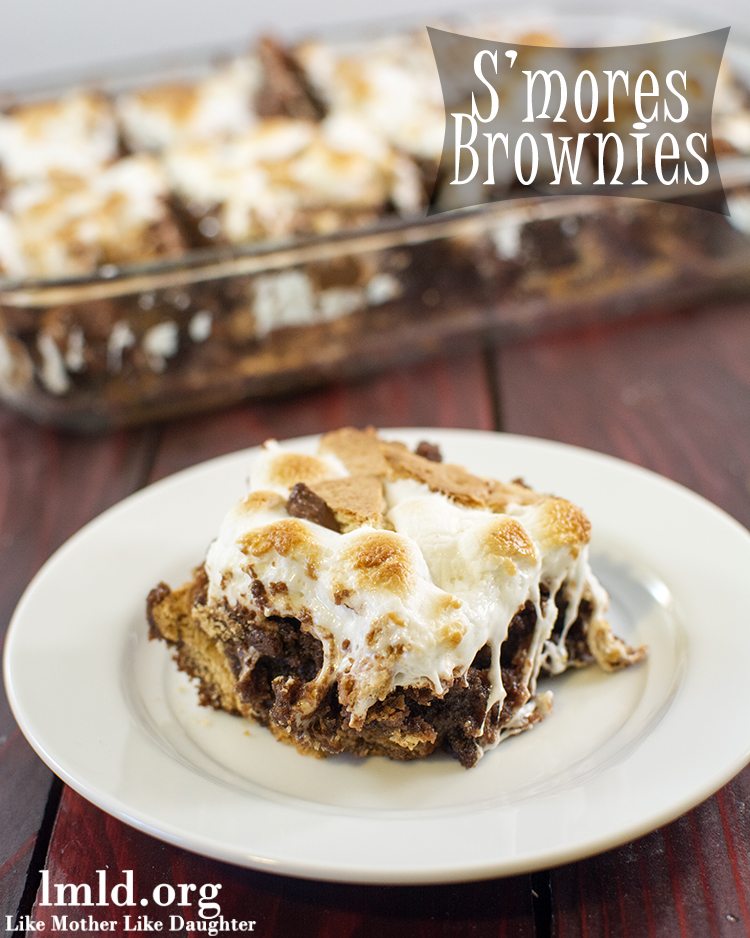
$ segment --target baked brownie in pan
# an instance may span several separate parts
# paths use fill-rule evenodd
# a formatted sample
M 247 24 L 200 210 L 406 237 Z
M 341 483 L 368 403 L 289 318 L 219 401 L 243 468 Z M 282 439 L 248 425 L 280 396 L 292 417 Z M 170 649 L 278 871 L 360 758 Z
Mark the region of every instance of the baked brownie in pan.
M 425 194 L 429 197 L 433 189 L 443 143 L 445 112 L 435 60 L 426 30 L 410 30 L 367 39 L 332 41 L 309 39 L 292 48 L 291 55 L 298 65 L 301 79 L 311 100 L 319 103 L 325 113 L 334 116 L 351 116 L 363 122 L 391 146 L 412 158 L 421 172 Z
M 117 124 L 111 101 L 102 92 L 86 89 L 72 89 L 53 99 L 13 104 L 0 115 L 0 190 L 17 183 L 32 179 L 52 180 L 61 177 L 84 177 L 107 166 L 120 155 L 121 150 Z
M 253 275 L 231 270 L 212 277 L 128 273 L 108 298 L 101 298 L 100 281 L 134 260 L 155 261 L 186 257 L 187 268 L 201 256 L 192 248 L 264 245 L 365 229 L 392 216 L 419 216 L 441 144 L 442 100 L 427 35 L 410 31 L 379 39 L 306 42 L 290 48 L 267 38 L 249 53 L 221 62 L 202 78 L 123 93 L 115 99 L 84 89 L 61 94 L 54 101 L 13 105 L 0 119 L 0 170 L 6 190 L 0 213 L 0 276 L 81 277 L 81 289 L 45 289 L 49 281 L 4 291 L 0 304 L 0 391 L 3 397 L 40 419 L 90 429 L 204 409 L 244 397 L 287 391 L 405 361 L 490 334 L 501 338 L 633 311 L 653 300 L 670 307 L 747 284 L 747 195 L 733 195 L 730 220 L 662 205 L 632 202 L 578 215 L 572 208 L 551 219 L 535 207 L 494 220 L 491 215 L 471 233 L 431 239 L 364 251 L 342 238 L 335 258 L 332 244 L 323 259 L 280 268 L 271 253 L 269 269 Z M 747 136 L 747 94 L 724 69 L 717 90 L 717 118 L 729 121 L 723 153 L 741 151 Z M 404 84 L 397 114 L 386 122 L 376 90 Z M 28 152 L 31 130 L 50 143 L 32 160 Z M 124 144 L 157 148 L 123 160 Z M 239 127 L 224 137 L 221 128 L 236 119 Z M 217 109 L 210 121 L 203 118 L 207 101 Z M 549 36 L 527 36 L 528 42 L 545 43 Z M 219 250 L 205 263 L 220 266 Z M 263 190 L 260 201 L 242 194 Z M 110 235 L 122 225 L 123 239 Z
M 226 517 L 202 564 L 188 584 L 174 591 L 161 582 L 146 601 L 151 635 L 174 646 L 178 666 L 197 679 L 202 703 L 259 721 L 279 738 L 313 754 L 383 755 L 397 759 L 417 759 L 444 748 L 469 768 L 501 740 L 531 727 L 550 712 L 553 694 L 536 686 L 541 670 L 553 675 L 594 662 L 608 672 L 642 660 L 646 650 L 629 646 L 613 635 L 606 620 L 607 596 L 588 566 L 590 525 L 582 511 L 564 499 L 537 493 L 518 482 L 506 484 L 475 476 L 460 466 L 441 463 L 436 448 L 422 445 L 416 453 L 367 431 L 344 429 L 323 436 L 317 456 L 287 451 L 270 442 L 251 469 L 251 491 Z
M 263 69 L 264 81 L 256 103 L 259 115 L 264 116 L 276 116 L 283 115 L 300 119 L 319 120 L 324 116 L 325 109 L 306 81 L 300 65 L 289 47 L 272 36 L 262 36 L 257 42 L 254 50 Z
M 469 242 L 473 250 L 456 251 L 456 236 L 419 244 L 353 253 L 251 274 L 232 273 L 221 279 L 153 289 L 149 276 L 139 291 L 100 299 L 76 295 L 75 302 L 51 302 L 46 306 L 0 304 L 0 386 L 4 398 L 39 419 L 81 429 L 94 429 L 204 410 L 244 398 L 282 393 L 414 361 L 437 352 L 464 348 L 489 336 L 507 342 L 517 336 L 628 315 L 657 305 L 672 309 L 731 291 L 747 290 L 749 268 L 747 263 L 750 197 L 740 192 L 730 195 L 732 219 L 680 207 L 627 200 L 608 201 L 594 216 L 566 211 L 563 218 L 540 219 L 537 212 L 485 220 Z
M 213 139 L 244 132 L 258 120 L 257 104 L 264 78 L 261 64 L 256 56 L 248 54 L 218 64 L 206 75 L 196 80 L 158 84 L 123 92 L 115 97 L 115 110 L 125 145 L 133 152 L 145 150 L 159 151 L 186 141 Z
M 396 147 L 412 156 L 421 166 L 433 203 L 442 210 L 496 200 L 522 187 L 507 162 L 499 162 L 495 169 L 496 184 L 492 186 L 470 183 L 455 189 L 436 177 L 443 143 L 444 112 L 451 109 L 451 101 L 445 101 L 426 29 L 388 33 L 374 38 L 358 40 L 312 39 L 300 43 L 292 49 L 310 98 L 319 101 L 327 114 L 351 114 L 363 119 Z M 720 69 L 715 94 L 710 69 L 702 76 L 694 62 L 693 101 L 703 86 L 706 110 L 710 110 L 713 98 L 713 143 L 717 154 L 750 155 L 750 94 L 725 61 Z M 479 16 L 440 24 L 444 29 L 459 34 L 540 47 L 575 45 L 561 36 L 545 31 L 521 31 L 511 22 Z M 581 125 L 571 104 L 564 110 L 572 131 L 621 130 L 625 133 L 632 129 L 633 114 L 627 101 L 618 102 L 618 121 L 613 125 Z M 525 98 L 521 74 L 509 73 L 505 78 L 504 109 L 516 108 L 517 114 L 508 118 L 521 124 Z M 597 154 L 584 148 L 579 167 L 579 178 L 584 184 L 591 183 L 598 174 Z M 643 60 L 645 66 L 658 64 L 659 48 L 656 44 Z M 442 78 L 449 88 L 454 85 L 462 105 L 461 75 L 452 83 L 445 73 Z M 538 153 L 544 171 L 552 166 L 548 155 Z M 646 152 L 647 163 L 653 160 L 653 152 Z M 565 67 L 568 58 L 562 58 L 560 67 Z
M 206 141 L 173 148 L 164 155 L 164 164 L 174 192 L 195 227 L 194 237 L 197 242 L 241 244 L 260 240 L 275 241 L 302 234 L 323 234 L 369 225 L 391 211 L 406 215 L 418 213 L 423 206 L 420 181 L 412 163 L 372 133 L 366 125 L 355 119 L 330 118 L 319 123 L 300 119 L 278 118 L 265 120 L 244 133 L 219 141 Z
M 293 53 L 313 94 L 330 114 L 356 114 L 392 144 L 405 152 L 425 160 L 436 161 L 442 148 L 444 131 L 444 105 L 435 60 L 427 32 L 423 29 L 389 34 L 371 39 L 332 41 L 311 39 L 296 46 Z
M 282 270 L 144 292 L 136 295 L 50 306 L 46 309 L 0 308 L 0 380 L 7 395 L 18 394 L 19 404 L 37 416 L 85 429 L 156 418 L 241 399 L 249 393 L 268 394 L 283 392 L 291 385 L 308 387 L 334 377 L 363 374 L 400 354 L 406 362 L 435 349 L 445 329 L 437 319 L 431 332 L 424 329 L 423 316 L 437 317 L 445 290 L 457 291 L 450 248 L 439 245 L 428 251 L 400 249 L 338 257 Z M 451 312 L 452 329 L 473 330 L 485 320 L 485 314 L 467 304 L 462 316 Z M 460 273 L 462 285 L 471 274 L 469 269 Z M 404 344 L 393 341 L 400 332 Z
M 86 275 L 96 268 L 181 257 L 187 249 L 186 241 L 170 207 L 168 181 L 160 163 L 149 155 L 141 154 L 121 159 L 82 177 L 71 176 L 32 180 L 16 186 L 7 195 L 2 215 L 4 230 L 0 240 L 0 269 L 8 276 L 18 279 Z
M 160 151 L 189 141 L 212 140 L 242 134 L 264 118 L 282 116 L 311 120 L 319 119 L 322 111 L 303 84 L 297 65 L 283 45 L 271 37 L 261 37 L 247 53 L 218 61 L 203 75 L 193 80 L 181 80 L 140 86 L 120 93 L 114 99 L 115 111 L 124 145 L 134 152 L 145 150 Z

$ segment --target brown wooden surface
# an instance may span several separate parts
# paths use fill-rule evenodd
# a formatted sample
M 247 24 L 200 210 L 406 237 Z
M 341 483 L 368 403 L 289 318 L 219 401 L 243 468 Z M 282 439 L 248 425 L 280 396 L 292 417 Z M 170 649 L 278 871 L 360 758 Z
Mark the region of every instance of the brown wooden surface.
M 89 440 L 61 437 L 0 409 L 0 607 L 0 623 L 3 633 L 24 587 L 50 554 L 83 524 L 144 482 L 154 430 L 146 430 Z M 0 694 L 0 758 L 2 762 L 2 784 L 0 792 L 0 923 L 6 914 L 16 913 L 26 888 L 28 871 L 49 796 L 54 809 L 55 791 L 51 789 L 51 775 L 29 747 L 12 719 L 4 692 Z
M 703 493 L 746 523 L 750 523 L 750 308 L 738 306 L 670 317 L 659 317 L 520 344 L 499 352 L 478 352 L 398 371 L 355 385 L 330 388 L 293 399 L 237 407 L 217 415 L 94 439 L 80 439 L 40 429 L 8 414 L 0 414 L 0 611 L 5 622 L 29 577 L 65 537 L 112 502 L 145 483 L 206 458 L 274 437 L 313 433 L 343 424 L 465 426 L 546 436 L 609 452 L 653 468 Z M 135 869 L 139 892 L 159 882 L 220 882 L 223 915 L 257 919 L 256 934 L 272 936 L 368 936 L 683 935 L 750 935 L 750 771 L 745 771 L 714 798 L 674 823 L 618 850 L 549 872 L 477 884 L 423 888 L 352 887 L 293 880 L 234 868 L 164 845 L 113 820 L 57 784 L 21 739 L 4 702 L 0 711 L 3 775 L 0 803 L 0 893 L 3 913 L 21 911 L 49 921 L 50 910 L 33 905 L 40 867 L 48 868 L 53 882 L 92 882 L 96 869 Z
M 620 456 L 668 476 L 700 492 L 750 526 L 750 309 L 736 305 L 700 314 L 655 318 L 637 328 L 622 326 L 531 342 L 497 354 L 504 429 L 553 438 Z M 549 878 L 556 935 L 750 935 L 750 814 L 746 814 L 750 791 L 750 767 L 713 798 L 680 820 L 622 849 L 554 871 Z M 745 722 L 728 713 L 725 718 L 736 722 L 737 732 L 749 732 Z

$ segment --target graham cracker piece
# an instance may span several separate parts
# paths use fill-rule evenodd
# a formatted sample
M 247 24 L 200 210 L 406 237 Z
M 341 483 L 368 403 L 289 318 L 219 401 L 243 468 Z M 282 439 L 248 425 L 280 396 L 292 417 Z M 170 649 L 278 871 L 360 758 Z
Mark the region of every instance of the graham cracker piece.
M 383 513 L 385 508 L 385 502 L 381 480 L 373 475 L 364 475 L 324 481 L 311 486 L 312 491 L 325 502 L 333 513 L 343 533 L 366 524 L 378 528 L 384 527 Z
M 353 476 L 368 476 L 385 477 L 388 473 L 388 465 L 381 452 L 381 444 L 374 429 L 370 427 L 364 430 L 348 427 L 334 431 L 323 436 L 318 451 L 335 455 Z
M 506 483 L 474 475 L 460 465 L 432 461 L 412 452 L 403 443 L 380 442 L 381 451 L 389 467 L 391 477 L 414 479 L 426 485 L 433 491 L 440 492 L 460 504 L 470 507 L 485 508 L 495 512 L 504 512 L 509 504 L 532 504 L 547 498 L 519 483 Z
M 518 483 L 505 483 L 474 475 L 460 465 L 433 461 L 411 451 L 405 444 L 380 440 L 373 427 L 367 429 L 343 428 L 325 435 L 321 442 L 320 451 L 334 454 L 342 461 L 353 477 L 370 476 L 380 478 L 411 478 L 428 486 L 431 490 L 444 494 L 458 503 L 470 507 L 484 508 L 497 512 L 504 512 L 510 503 L 521 504 L 537 503 L 546 497 Z M 312 488 L 320 494 L 320 483 Z
M 500 513 L 505 512 L 509 504 L 528 505 L 538 503 L 550 497 L 531 489 L 524 485 L 517 482 L 506 483 L 494 480 L 487 480 L 486 507 L 491 511 Z
M 412 453 L 404 444 L 383 442 L 381 446 L 381 452 L 389 467 L 391 476 L 397 478 L 410 478 L 425 484 L 433 491 L 441 492 L 460 504 L 472 507 L 483 507 L 487 504 L 488 490 L 487 481 L 470 473 L 461 466 L 448 463 L 438 463 Z

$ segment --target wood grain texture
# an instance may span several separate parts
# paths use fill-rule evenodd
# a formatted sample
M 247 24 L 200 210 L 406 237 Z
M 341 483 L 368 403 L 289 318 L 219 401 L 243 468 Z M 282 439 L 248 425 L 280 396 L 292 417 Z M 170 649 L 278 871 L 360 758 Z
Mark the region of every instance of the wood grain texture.
M 555 438 L 622 456 L 679 480 L 717 502 L 747 524 L 750 518 L 750 321 L 746 309 L 729 307 L 701 315 L 662 317 L 525 343 L 493 355 L 498 377 L 487 371 L 485 358 L 475 353 L 398 371 L 352 386 L 331 387 L 294 399 L 242 405 L 222 414 L 175 422 L 163 428 L 149 478 L 154 479 L 204 459 L 276 436 L 281 438 L 355 424 L 492 427 L 499 408 L 505 430 Z M 362 888 L 298 881 L 251 872 L 200 858 L 160 843 L 113 820 L 65 789 L 46 858 L 54 882 L 93 882 L 96 869 L 135 869 L 138 894 L 149 892 L 158 882 L 220 882 L 223 914 L 258 920 L 257 934 L 273 936 L 455 936 L 546 935 L 550 926 L 556 936 L 676 936 L 741 935 L 750 933 L 750 773 L 748 769 L 712 799 L 674 823 L 618 850 L 544 874 L 462 886 L 434 888 Z M 533 906 L 531 885 L 551 887 L 551 923 L 543 902 Z M 79 481 L 66 477 L 55 491 L 77 492 Z M 48 921 L 52 910 L 36 907 L 34 914 Z M 113 478 L 129 472 L 110 464 Z M 26 490 L 27 497 L 38 489 L 48 498 L 41 483 Z M 489 393 L 495 381 L 500 392 L 495 402 Z M 34 474 L 37 456 L 26 457 Z
M 56 822 L 48 865 L 51 882 L 96 882 L 97 869 L 109 869 L 110 885 L 123 880 L 122 870 L 134 869 L 136 901 L 152 896 L 154 888 L 161 883 L 221 884 L 219 899 L 224 917 L 257 921 L 254 934 L 268 938 L 347 938 L 377 938 L 384 935 L 417 938 L 459 938 L 469 935 L 479 938 L 525 938 L 534 934 L 527 876 L 483 883 L 436 887 L 360 887 L 295 880 L 251 871 L 205 859 L 159 842 L 123 825 L 89 805 L 67 789 Z M 90 914 L 98 921 L 117 916 L 112 907 L 70 910 L 71 919 Z M 34 917 L 52 927 L 53 915 L 60 915 L 66 909 L 36 905 Z M 168 923 L 170 910 L 159 909 L 151 902 L 145 911 L 155 919 Z M 194 921 L 198 915 L 197 902 L 189 908 L 171 910 Z
M 46 861 L 52 882 L 94 882 L 97 869 L 135 869 L 138 895 L 149 894 L 158 882 L 220 883 L 222 911 L 225 916 L 258 920 L 257 934 L 265 936 L 320 938 L 373 938 L 384 935 L 414 938 L 530 936 L 534 931 L 530 876 L 486 883 L 432 888 L 387 888 L 344 886 L 300 881 L 243 870 L 200 857 L 166 845 L 126 827 L 84 801 L 68 788 L 64 790 Z M 163 429 L 150 477 L 155 479 L 206 458 L 260 442 L 270 436 L 286 437 L 323 431 L 345 424 L 464 426 L 490 429 L 493 421 L 492 398 L 483 355 L 471 354 L 394 372 L 347 387 L 335 386 L 286 401 L 246 404 L 216 415 L 174 422 Z M 35 905 L 34 916 L 49 923 L 60 910 Z M 110 917 L 111 910 L 91 909 L 96 918 Z
M 665 317 L 531 342 L 497 353 L 505 430 L 556 439 L 607 452 L 656 470 L 700 492 L 746 524 L 750 524 L 750 310 L 745 306 L 729 306 L 699 314 Z M 750 769 L 746 769 L 716 796 L 667 827 L 622 848 L 554 871 L 551 880 L 554 933 L 559 936 L 730 936 L 750 934 Z M 747 732 L 739 719 L 736 732 Z
M 205 459 L 261 443 L 271 437 L 281 439 L 323 432 L 347 425 L 467 427 L 490 430 L 493 426 L 493 402 L 487 375 L 486 362 L 480 353 L 472 353 L 396 370 L 362 382 L 345 385 L 334 385 L 293 398 L 247 403 L 218 414 L 183 419 L 167 425 L 156 455 L 151 478 L 156 479 Z
M 137 486 L 147 470 L 149 431 L 112 435 L 94 440 L 67 437 L 36 426 L 6 411 L 0 410 L 0 628 L 4 634 L 13 610 L 25 586 L 49 555 L 80 526 Z M 14 721 L 4 692 L 0 692 L 0 757 L 3 783 L 0 787 L 0 916 L 16 913 L 25 889 L 27 874 L 50 791 L 51 774 L 26 743 Z
M 746 524 L 750 524 L 750 309 L 732 305 L 702 313 L 658 317 L 524 343 L 497 353 L 504 429 L 564 441 L 619 456 L 663 474 L 703 494 Z

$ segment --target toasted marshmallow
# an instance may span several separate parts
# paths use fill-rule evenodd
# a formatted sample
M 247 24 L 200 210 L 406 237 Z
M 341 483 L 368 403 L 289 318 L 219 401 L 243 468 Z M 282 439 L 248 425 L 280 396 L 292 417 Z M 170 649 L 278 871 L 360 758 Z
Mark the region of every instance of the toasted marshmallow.
M 0 166 L 4 175 L 12 182 L 58 176 L 85 177 L 113 161 L 118 155 L 118 137 L 115 119 L 109 102 L 100 94 L 83 90 L 75 90 L 55 100 L 25 104 L 0 117 Z
M 125 139 L 133 150 L 162 150 L 175 145 L 195 140 L 210 140 L 245 131 L 256 122 L 255 99 L 261 85 L 262 73 L 258 61 L 250 56 L 237 58 L 216 69 L 203 79 L 191 82 L 158 85 L 121 94 L 117 99 L 116 108 Z
M 591 607 L 593 653 L 603 667 L 616 667 L 643 655 L 613 638 L 605 622 L 606 596 L 591 572 L 588 559 L 589 524 L 583 513 L 566 501 L 509 485 L 503 511 L 488 507 L 498 503 L 498 485 L 446 464 L 431 464 L 368 433 L 341 431 L 323 438 L 317 455 L 290 451 L 268 442 L 250 470 L 251 493 L 228 514 L 206 559 L 209 602 L 233 609 L 261 609 L 263 615 L 296 618 L 324 647 L 324 663 L 316 678 L 305 686 L 298 714 L 311 713 L 334 682 L 353 728 L 361 727 L 370 707 L 399 687 L 427 688 L 438 698 L 465 676 L 481 649 L 490 648 L 488 713 L 507 699 L 500 653 L 515 622 L 526 650 L 509 718 L 496 735 L 484 740 L 485 747 L 543 717 L 551 706 L 551 694 L 536 694 L 536 681 L 543 665 L 556 674 L 567 666 L 566 637 L 584 597 Z M 366 487 L 381 486 L 385 508 L 381 528 L 366 522 L 337 531 L 289 513 L 288 493 L 298 482 L 326 494 L 334 513 L 342 479 L 346 493 L 359 478 Z M 553 638 L 559 614 L 555 598 L 561 590 L 568 607 Z

